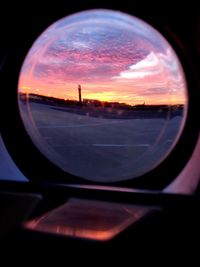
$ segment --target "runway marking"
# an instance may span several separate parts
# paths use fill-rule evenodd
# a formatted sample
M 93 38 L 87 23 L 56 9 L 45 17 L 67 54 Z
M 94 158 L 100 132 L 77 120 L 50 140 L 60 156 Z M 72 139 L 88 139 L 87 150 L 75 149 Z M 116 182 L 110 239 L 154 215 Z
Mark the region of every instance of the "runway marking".
M 88 146 L 103 147 L 149 147 L 152 145 L 148 144 L 65 144 L 63 145 L 55 145 L 54 147 L 58 148 L 59 147 L 83 147 Z
M 172 143 L 174 141 L 172 139 L 168 139 L 167 141 L 166 139 L 166 143 Z
M 147 144 L 92 144 L 93 146 L 104 147 L 148 147 L 151 145 Z
M 113 124 L 117 124 L 125 122 L 123 121 L 115 121 L 117 122 L 113 121 L 115 122 L 103 122 L 99 123 L 85 124 L 78 125 L 76 124 L 64 125 L 60 125 L 44 126 L 38 126 L 39 129 L 44 129 L 59 128 L 69 128 L 73 127 L 73 128 L 75 127 L 76 128 L 78 127 L 97 126 L 105 125 L 110 124 L 108 125 Z

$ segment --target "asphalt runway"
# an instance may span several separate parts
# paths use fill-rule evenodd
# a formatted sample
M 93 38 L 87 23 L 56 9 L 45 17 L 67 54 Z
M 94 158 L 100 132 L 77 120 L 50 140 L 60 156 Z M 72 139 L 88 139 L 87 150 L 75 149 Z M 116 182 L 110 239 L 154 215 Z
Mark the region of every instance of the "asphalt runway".
M 81 115 L 57 109 L 53 106 L 30 102 L 28 105 L 21 103 L 21 113 L 27 129 L 33 140 L 36 145 L 43 154 L 62 169 L 77 176 L 83 177 L 90 180 L 101 182 L 109 182 L 130 179 L 138 176 L 148 171 L 158 164 L 166 155 L 171 149 L 179 131 L 182 120 L 182 116 L 176 116 L 170 119 L 160 118 L 112 119 L 92 117 L 87 115 Z

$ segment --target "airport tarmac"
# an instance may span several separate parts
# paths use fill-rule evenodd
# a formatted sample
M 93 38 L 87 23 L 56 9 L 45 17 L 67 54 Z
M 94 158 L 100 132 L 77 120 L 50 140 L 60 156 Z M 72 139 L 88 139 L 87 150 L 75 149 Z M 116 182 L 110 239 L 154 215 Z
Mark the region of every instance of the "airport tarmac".
M 123 117 L 116 119 L 100 118 L 77 114 L 57 109 L 53 106 L 45 104 L 30 102 L 26 105 L 22 102 L 20 107 L 22 116 L 27 130 L 38 148 L 46 157 L 57 165 L 62 169 L 72 174 L 91 180 L 101 182 L 108 182 L 124 180 L 139 176 L 150 170 L 155 166 L 166 156 L 173 146 L 182 125 L 182 116 L 175 116 L 171 118 L 147 118 L 123 119 Z

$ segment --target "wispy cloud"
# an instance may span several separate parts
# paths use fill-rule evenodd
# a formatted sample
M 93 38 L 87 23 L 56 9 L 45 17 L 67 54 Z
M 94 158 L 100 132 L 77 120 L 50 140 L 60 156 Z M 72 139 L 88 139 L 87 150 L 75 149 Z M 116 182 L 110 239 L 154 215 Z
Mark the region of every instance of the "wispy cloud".
M 73 90 L 70 94 L 70 88 L 80 83 L 84 86 L 86 95 L 97 96 L 100 98 L 100 94 L 110 96 L 120 101 L 120 99 L 133 99 L 129 101 L 134 102 L 134 97 L 146 96 L 151 94 L 155 98 L 162 95 L 164 100 L 168 95 L 168 92 L 173 88 L 177 90 L 177 96 L 183 95 L 185 85 L 183 75 L 179 64 L 170 46 L 159 33 L 149 26 L 139 20 L 123 14 L 119 12 L 110 12 L 101 10 L 84 12 L 64 18 L 51 26 L 40 36 L 31 49 L 22 67 L 19 87 L 27 86 L 35 90 L 36 87 L 41 89 L 42 94 L 51 92 L 54 96 L 64 97 L 68 91 L 68 96 L 74 95 Z

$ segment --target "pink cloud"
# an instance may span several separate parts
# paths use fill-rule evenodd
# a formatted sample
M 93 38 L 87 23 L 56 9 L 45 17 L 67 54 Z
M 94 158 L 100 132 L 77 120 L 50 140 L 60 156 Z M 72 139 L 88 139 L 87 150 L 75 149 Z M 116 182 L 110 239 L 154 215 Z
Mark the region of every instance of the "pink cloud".
M 116 19 L 115 23 L 111 23 L 111 18 L 107 15 L 96 18 L 94 16 L 94 23 L 88 22 L 86 17 L 82 17 L 83 21 L 76 21 L 76 18 L 65 19 L 50 27 L 36 42 L 31 49 L 22 67 L 19 87 L 31 87 L 30 91 L 35 92 L 38 88 L 41 94 L 49 94 L 59 97 L 76 97 L 76 90 L 77 84 L 82 84 L 86 96 L 98 96 L 100 99 L 100 94 L 109 96 L 109 99 L 114 99 L 120 102 L 121 100 L 133 103 L 137 98 L 152 97 L 151 102 L 156 101 L 156 96 L 159 100 L 167 101 L 169 94 L 174 94 L 177 99 L 183 97 L 185 92 L 185 84 L 183 74 L 180 66 L 174 53 L 167 42 L 161 37 L 157 31 L 135 19 L 131 22 L 130 17 L 122 19 L 118 13 L 121 20 Z

